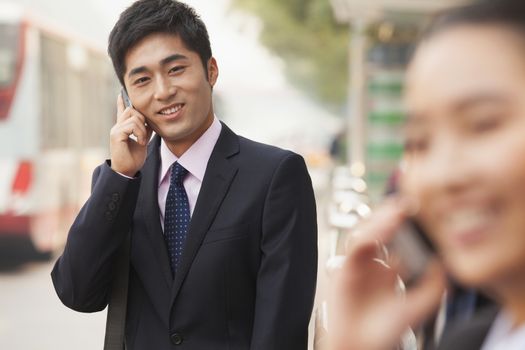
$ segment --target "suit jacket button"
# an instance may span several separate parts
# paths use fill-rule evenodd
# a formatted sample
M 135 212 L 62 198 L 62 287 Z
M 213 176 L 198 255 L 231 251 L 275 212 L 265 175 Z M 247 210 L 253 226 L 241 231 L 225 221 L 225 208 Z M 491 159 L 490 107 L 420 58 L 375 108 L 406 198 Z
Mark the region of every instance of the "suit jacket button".
M 118 205 L 114 203 L 116 202 L 109 202 L 108 204 L 108 208 L 111 212 L 112 211 L 116 210 L 117 206 Z
M 116 192 L 112 194 L 112 201 L 117 202 L 120 200 L 120 196 L 119 193 Z
M 181 334 L 177 333 L 172 333 L 170 337 L 173 344 L 177 345 L 181 345 L 183 342 L 183 338 Z

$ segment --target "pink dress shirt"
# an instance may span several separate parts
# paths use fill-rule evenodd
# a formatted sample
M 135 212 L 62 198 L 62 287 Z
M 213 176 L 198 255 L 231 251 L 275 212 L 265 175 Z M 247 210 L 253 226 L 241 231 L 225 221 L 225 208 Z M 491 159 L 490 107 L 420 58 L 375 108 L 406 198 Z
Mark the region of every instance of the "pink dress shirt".
M 190 208 L 190 215 L 192 215 L 194 210 L 208 162 L 222 129 L 222 125 L 215 116 L 213 123 L 195 143 L 179 158 L 178 158 L 170 151 L 165 142 L 161 139 L 160 152 L 160 156 L 161 160 L 160 164 L 158 192 L 158 203 L 160 211 L 160 220 L 162 228 L 164 229 L 164 224 L 165 204 L 170 185 L 171 165 L 177 161 L 188 171 L 188 175 L 184 179 L 183 184 L 187 194 Z

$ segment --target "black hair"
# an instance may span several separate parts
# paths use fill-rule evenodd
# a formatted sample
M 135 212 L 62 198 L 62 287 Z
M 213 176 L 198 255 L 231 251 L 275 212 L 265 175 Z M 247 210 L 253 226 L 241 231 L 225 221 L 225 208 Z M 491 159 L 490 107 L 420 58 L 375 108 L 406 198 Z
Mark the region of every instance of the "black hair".
M 422 40 L 427 39 L 445 30 L 456 26 L 465 25 L 496 25 L 508 28 L 514 31 L 520 35 L 525 35 L 525 1 L 521 0 L 479 0 L 470 4 L 451 9 L 438 14 L 434 18 L 431 23 L 423 33 Z
M 109 36 L 108 53 L 112 61 L 115 71 L 120 83 L 124 86 L 123 76 L 126 70 L 125 57 L 128 51 L 141 40 L 150 34 L 159 33 L 165 33 L 177 35 L 188 49 L 197 53 L 202 63 L 207 77 L 207 64 L 212 55 L 210 42 L 207 30 L 205 25 L 194 9 L 183 3 L 173 0 L 138 0 L 125 10 L 120 16 Z

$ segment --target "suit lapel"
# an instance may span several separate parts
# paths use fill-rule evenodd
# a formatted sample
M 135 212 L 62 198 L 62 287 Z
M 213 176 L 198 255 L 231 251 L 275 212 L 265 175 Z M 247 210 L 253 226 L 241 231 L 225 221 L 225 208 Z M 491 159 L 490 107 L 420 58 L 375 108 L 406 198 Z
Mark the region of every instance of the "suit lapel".
M 476 350 L 481 349 L 484 343 L 492 325 L 499 311 L 499 306 L 492 304 L 479 311 L 469 320 L 467 322 L 463 321 L 453 323 L 448 326 L 438 347 L 438 350 Z
M 143 203 L 142 210 L 148 233 L 155 255 L 159 265 L 159 269 L 161 270 L 168 287 L 171 289 L 173 281 L 170 266 L 169 259 L 160 223 L 160 215 L 158 205 L 158 182 L 160 158 L 159 152 L 160 140 L 160 136 L 155 136 L 148 151 L 148 156 L 142 170 L 142 181 L 140 202 Z
M 218 210 L 237 172 L 237 167 L 230 162 L 229 158 L 238 153 L 239 149 L 238 136 L 233 133 L 227 126 L 223 124 L 221 133 L 209 160 L 191 221 L 185 245 L 181 263 L 175 276 L 174 283 L 172 289 L 172 304 L 176 297 L 206 234 L 217 213 Z

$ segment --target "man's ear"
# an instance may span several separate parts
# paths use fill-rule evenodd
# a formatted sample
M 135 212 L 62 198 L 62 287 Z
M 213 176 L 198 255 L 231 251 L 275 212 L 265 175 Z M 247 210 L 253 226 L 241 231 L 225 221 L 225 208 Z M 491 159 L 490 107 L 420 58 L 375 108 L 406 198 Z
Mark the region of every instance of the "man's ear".
M 218 78 L 219 72 L 218 66 L 215 58 L 211 57 L 208 62 L 207 66 L 208 76 L 208 80 L 212 88 L 215 84 Z

